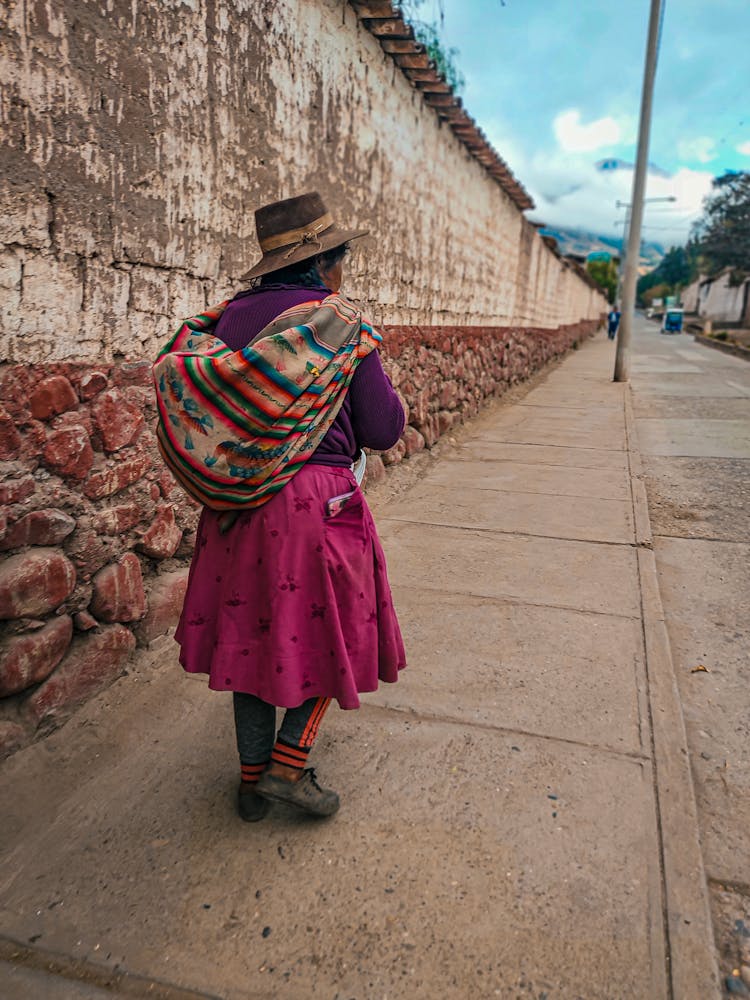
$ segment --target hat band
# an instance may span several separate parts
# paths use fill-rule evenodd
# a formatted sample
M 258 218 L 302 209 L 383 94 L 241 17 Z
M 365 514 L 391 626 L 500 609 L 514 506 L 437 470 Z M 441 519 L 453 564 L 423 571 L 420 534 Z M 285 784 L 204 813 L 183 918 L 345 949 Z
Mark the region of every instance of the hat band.
M 319 243 L 318 235 L 333 225 L 333 219 L 328 212 L 304 227 L 287 231 L 267 237 L 259 241 L 260 247 L 263 253 L 292 245 L 292 250 L 307 243 Z

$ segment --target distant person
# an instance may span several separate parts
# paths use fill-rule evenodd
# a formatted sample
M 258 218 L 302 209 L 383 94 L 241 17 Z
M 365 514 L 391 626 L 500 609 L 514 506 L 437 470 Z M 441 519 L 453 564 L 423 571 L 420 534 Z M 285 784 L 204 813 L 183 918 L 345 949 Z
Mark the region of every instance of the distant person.
M 397 443 L 406 423 L 403 407 L 382 366 L 375 334 L 364 319 L 351 324 L 355 336 L 336 351 L 321 323 L 337 326 L 359 311 L 338 293 L 348 244 L 364 232 L 338 229 L 317 192 L 263 206 L 254 213 L 262 257 L 243 278 L 247 284 L 222 311 L 214 332 L 235 355 L 234 368 L 242 367 L 245 347 L 254 346 L 243 380 L 269 411 L 285 385 L 295 385 L 312 373 L 326 388 L 314 399 L 327 400 L 325 424 L 321 402 L 302 412 L 296 403 L 270 429 L 272 452 L 266 452 L 266 438 L 234 450 L 248 456 L 284 453 L 278 488 L 262 506 L 230 512 L 235 523 L 226 531 L 226 511 L 205 507 L 200 521 L 181 620 L 176 634 L 185 671 L 209 674 L 210 689 L 233 692 L 237 744 L 240 758 L 239 813 L 245 821 L 262 820 L 271 802 L 287 803 L 316 816 L 329 816 L 339 808 L 338 794 L 320 787 L 306 761 L 332 699 L 343 709 L 359 708 L 359 694 L 377 689 L 379 681 L 394 682 L 405 663 L 404 649 L 375 525 L 352 468 L 363 447 L 384 451 Z M 219 385 L 207 416 L 191 411 L 194 441 L 188 446 L 195 449 L 228 407 L 244 397 Z M 319 359 L 330 354 L 329 371 Z M 277 708 L 284 710 L 278 730 Z
M 618 329 L 621 316 L 621 312 L 614 306 L 607 316 L 608 326 L 608 339 L 613 340 L 615 339 Z

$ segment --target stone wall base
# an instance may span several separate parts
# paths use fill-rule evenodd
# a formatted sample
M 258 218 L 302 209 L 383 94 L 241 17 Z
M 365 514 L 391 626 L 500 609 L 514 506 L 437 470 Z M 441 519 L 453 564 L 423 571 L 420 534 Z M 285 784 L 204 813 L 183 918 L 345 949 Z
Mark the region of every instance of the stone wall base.
M 159 458 L 153 432 L 155 413 L 149 361 L 98 366 L 69 364 L 0 365 L 0 758 L 62 723 L 76 707 L 122 673 L 131 656 L 177 623 L 200 509 L 181 492 Z M 457 423 L 475 416 L 487 400 L 526 378 L 594 332 L 599 322 L 587 321 L 553 330 L 488 327 L 385 327 L 383 361 L 407 412 L 407 426 L 401 440 L 385 454 L 372 456 L 368 464 L 368 482 L 382 481 L 390 467 L 431 446 Z

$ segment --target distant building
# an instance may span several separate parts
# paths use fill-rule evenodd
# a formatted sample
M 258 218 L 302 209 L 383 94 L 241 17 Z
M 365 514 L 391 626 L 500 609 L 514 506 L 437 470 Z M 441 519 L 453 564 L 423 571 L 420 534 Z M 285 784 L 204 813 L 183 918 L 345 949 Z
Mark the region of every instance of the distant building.
M 685 311 L 716 323 L 723 323 L 750 327 L 750 277 L 739 285 L 730 286 L 730 277 L 731 269 L 727 268 L 718 275 L 712 278 L 701 276 L 682 291 L 681 296 L 682 304 Z

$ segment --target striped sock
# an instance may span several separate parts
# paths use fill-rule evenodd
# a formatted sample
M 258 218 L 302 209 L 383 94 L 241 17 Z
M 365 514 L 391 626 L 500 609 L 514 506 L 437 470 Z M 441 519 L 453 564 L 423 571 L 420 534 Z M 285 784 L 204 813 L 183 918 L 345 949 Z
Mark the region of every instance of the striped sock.
M 271 755 L 271 760 L 276 763 L 301 770 L 305 768 L 310 748 L 308 747 L 301 747 L 288 744 L 281 739 L 277 739 Z
M 248 764 L 241 762 L 241 780 L 243 786 L 255 785 L 267 767 L 268 762 L 253 764 Z
M 309 750 L 315 742 L 320 724 L 331 702 L 331 698 L 320 697 L 316 701 L 307 724 L 300 740 L 300 745 Z

